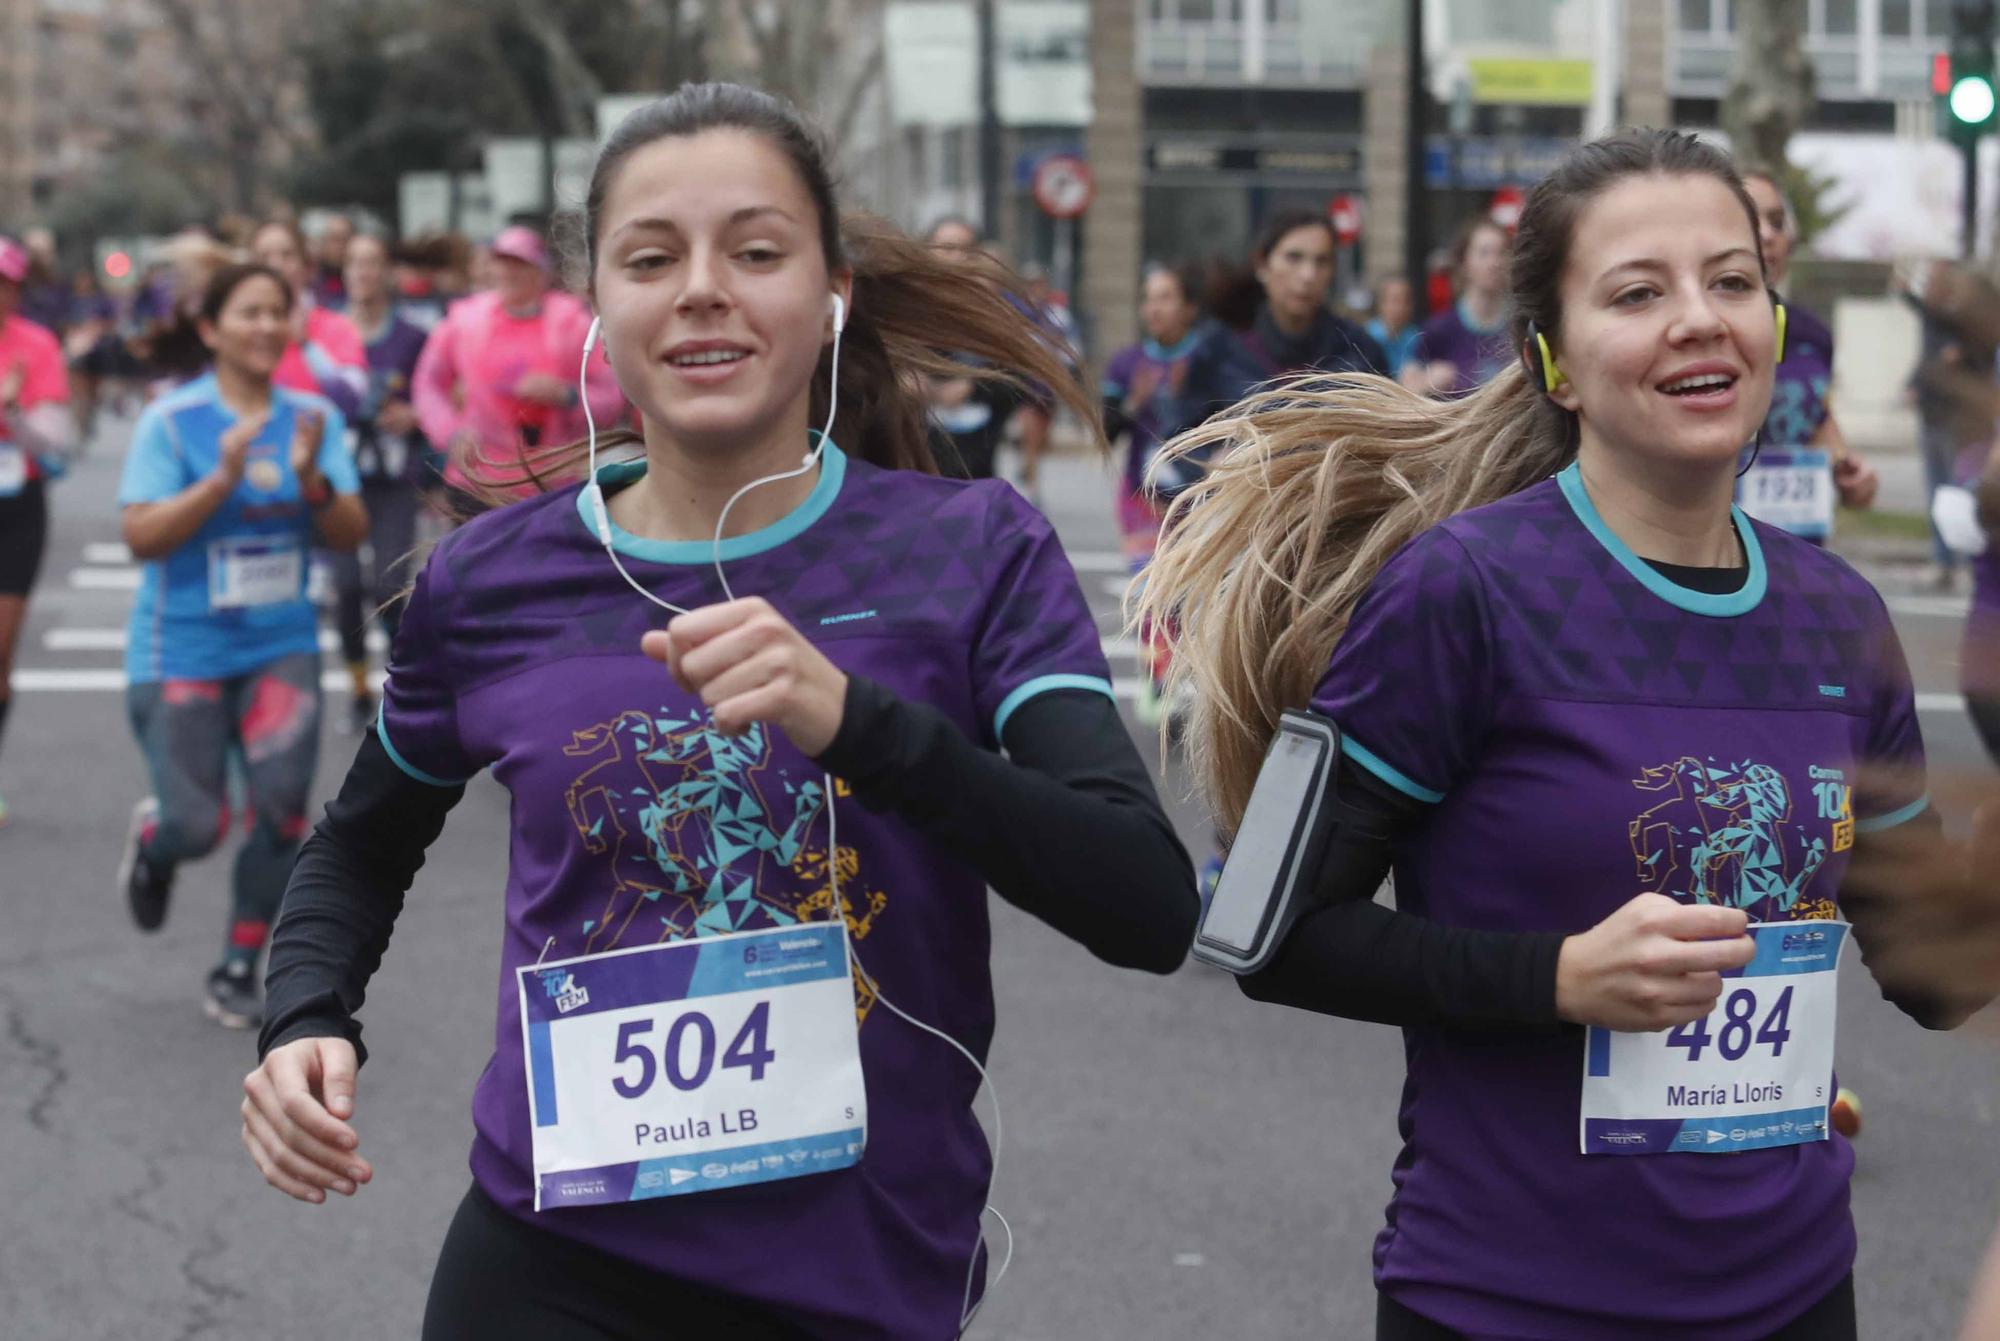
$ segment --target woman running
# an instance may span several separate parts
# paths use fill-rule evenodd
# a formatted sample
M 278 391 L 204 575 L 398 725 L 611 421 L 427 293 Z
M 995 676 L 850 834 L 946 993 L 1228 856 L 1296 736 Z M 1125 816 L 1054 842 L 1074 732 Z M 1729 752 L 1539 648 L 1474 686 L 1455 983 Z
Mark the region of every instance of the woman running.
M 1125 462 L 1115 508 L 1125 556 L 1135 581 L 1152 558 L 1164 513 L 1163 487 L 1171 483 L 1146 478 L 1165 431 L 1177 421 L 1189 363 L 1204 339 L 1212 337 L 1216 328 L 1200 321 L 1201 268 L 1149 266 L 1143 280 L 1140 319 L 1146 335 L 1140 342 L 1112 354 L 1101 382 L 1107 438 L 1126 439 Z M 1137 708 L 1140 721 L 1157 725 L 1162 713 L 1168 642 L 1160 631 L 1148 627 L 1141 634 L 1141 662 L 1146 674 Z
M 363 232 L 345 243 L 344 290 L 349 302 L 349 315 L 365 344 L 369 376 L 368 391 L 353 422 L 353 453 L 371 529 L 365 550 L 335 556 L 333 574 L 342 654 L 353 685 L 349 725 L 358 735 L 373 718 L 376 706 L 369 679 L 366 632 L 375 611 L 392 640 L 402 603 L 397 598 L 410 579 L 407 560 L 415 546 L 425 487 L 435 478 L 431 452 L 419 429 L 411 400 L 415 371 L 425 344 L 425 331 L 404 318 L 393 298 L 389 247 L 384 238 Z
M 1408 1062 L 1394 1194 L 1375 1251 L 1379 1338 L 1535 1337 L 1555 1341 L 1834 1341 L 1855 1336 L 1849 1144 L 1826 1127 L 1832 1088 L 1834 969 L 1848 920 L 1888 997 L 1929 1027 L 1955 1025 L 1984 995 L 1926 992 L 1901 949 L 1903 887 L 1951 859 L 1928 806 L 1911 683 L 1882 599 L 1838 558 L 1731 509 L 1736 459 L 1768 410 L 1777 331 L 1751 204 L 1726 156 L 1683 132 L 1629 131 L 1576 149 L 1530 194 L 1515 245 L 1511 299 L 1521 360 L 1465 399 L 1434 401 L 1361 377 L 1290 384 L 1168 450 L 1222 442 L 1211 475 L 1176 504 L 1144 593 L 1144 613 L 1177 623 L 1175 675 L 1197 688 L 1190 740 L 1224 824 L 1238 824 L 1281 707 L 1307 705 L 1342 734 L 1314 903 L 1244 990 L 1256 999 L 1404 1027 Z M 1393 867 L 1396 908 L 1371 901 Z
M 442 1248 L 422 1333 L 429 1341 L 657 1337 L 663 1324 L 688 1337 L 940 1338 L 959 1334 L 984 1263 L 978 1227 L 993 1165 L 971 1108 L 994 1023 L 986 886 L 1116 964 L 1167 973 L 1183 959 L 1196 911 L 1191 872 L 1112 700 L 1096 627 L 1051 528 L 1010 486 L 935 479 L 919 376 L 953 371 L 939 349 L 958 348 L 1058 388 L 1081 418 L 1091 410 L 1025 319 L 999 295 L 877 223 L 840 219 L 817 138 L 785 103 L 751 89 L 691 85 L 628 116 L 600 152 L 582 227 L 603 348 L 644 429 L 606 439 L 644 455 L 594 468 L 589 482 L 484 514 L 446 538 L 419 576 L 399 633 L 381 717 L 295 872 L 275 948 L 261 1066 L 246 1079 L 243 1138 L 268 1182 L 312 1203 L 370 1179 L 353 1127 L 357 1014 L 411 878 L 472 774 L 489 767 L 512 795 L 513 827 L 494 1053 L 473 1095 L 473 1182 Z M 585 453 L 567 447 L 523 465 L 540 477 Z
M 1327 302 L 1334 275 L 1337 239 L 1327 215 L 1307 210 L 1288 210 L 1275 215 L 1262 230 L 1253 249 L 1249 269 L 1222 282 L 1210 296 L 1208 308 L 1225 329 L 1197 349 L 1186 376 L 1187 391 L 1180 428 L 1189 427 L 1232 405 L 1264 381 L 1294 373 L 1351 371 L 1387 374 L 1387 356 L 1367 330 L 1330 310 Z
M 1769 173 L 1745 172 L 1744 185 L 1757 209 L 1760 239 L 1773 290 L 1781 296 L 1787 316 L 1781 363 L 1777 365 L 1770 412 L 1746 461 L 1737 494 L 1740 505 L 1752 516 L 1822 545 L 1832 536 L 1836 503 L 1860 509 L 1871 505 L 1880 483 L 1874 469 L 1849 449 L 1829 406 L 1835 342 L 1829 329 L 1816 315 L 1783 296 L 1798 232 L 1789 201 Z
M 1010 423 L 1033 401 L 1029 388 L 1011 381 L 975 375 L 979 360 L 960 352 L 949 374 L 928 379 L 927 387 L 935 453 L 942 473 L 955 478 L 984 479 L 997 477 L 998 453 Z M 983 244 L 972 224 L 959 217 L 949 216 L 934 222 L 926 235 L 926 243 L 937 256 L 959 267 L 966 283 L 1002 283 L 1002 267 Z
M 352 417 L 360 406 L 368 384 L 367 361 L 361 337 L 347 317 L 318 303 L 313 285 L 315 274 L 306 237 L 294 220 L 279 218 L 261 224 L 252 238 L 252 258 L 283 276 L 294 297 L 291 338 L 274 378 L 276 386 L 326 397 L 346 416 Z
M 201 336 L 213 355 L 213 370 L 155 401 L 139 418 L 119 489 L 123 539 L 146 568 L 130 621 L 127 656 L 128 714 L 155 789 L 136 807 L 120 882 L 136 925 L 149 932 L 162 926 L 178 866 L 211 854 L 230 830 L 226 768 L 232 750 L 240 755 L 251 828 L 234 866 L 232 910 L 221 960 L 207 980 L 205 1010 L 227 1028 L 253 1028 L 261 1018 L 254 970 L 299 847 L 318 752 L 321 690 L 315 612 L 305 595 L 308 547 L 352 550 L 368 527 L 340 412 L 325 399 L 277 386 L 273 377 L 289 343 L 294 297 L 284 278 L 267 265 L 228 265 L 209 282 L 199 308 Z
M 1404 276 L 1390 276 L 1379 282 L 1376 292 L 1374 315 L 1363 326 L 1384 350 L 1388 376 L 1399 379 L 1423 331 L 1413 323 L 1414 308 L 1411 282 Z
M 0 235 L 0 740 L 10 711 L 13 659 L 48 539 L 47 481 L 63 473 L 74 440 L 67 377 L 61 346 L 53 332 L 19 315 L 18 307 L 30 269 L 29 251 L 13 240 Z M 9 818 L 5 800 L 0 798 L 0 825 Z
M 1510 235 L 1500 223 L 1483 214 L 1466 225 L 1453 252 L 1453 271 L 1458 279 L 1458 295 L 1452 304 L 1425 323 L 1399 375 L 1405 386 L 1424 394 L 1448 397 L 1466 395 L 1515 360 L 1510 344 L 1508 301 Z
M 518 475 L 520 462 L 535 457 L 534 449 L 573 441 L 586 431 L 586 411 L 601 424 L 610 424 L 624 409 L 610 365 L 595 359 L 580 389 L 572 365 L 592 319 L 587 303 L 555 287 L 546 243 L 532 229 L 516 225 L 502 230 L 490 248 L 495 286 L 455 304 L 430 335 L 416 373 L 413 400 L 425 437 L 448 457 L 444 480 L 458 495 L 455 508 L 465 514 L 478 506 L 479 477 L 490 469 Z M 516 494 L 534 491 L 532 481 Z

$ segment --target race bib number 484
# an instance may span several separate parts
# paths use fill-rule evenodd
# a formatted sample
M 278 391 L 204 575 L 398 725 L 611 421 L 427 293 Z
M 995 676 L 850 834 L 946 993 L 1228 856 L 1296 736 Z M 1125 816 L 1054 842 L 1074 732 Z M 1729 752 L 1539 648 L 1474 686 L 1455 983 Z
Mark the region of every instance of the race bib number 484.
M 518 969 L 538 1208 L 646 1199 L 818 1173 L 858 1163 L 865 1139 L 866 1107 L 845 928 L 836 924 L 811 924 L 618 951 Z
M 1663 1032 L 1627 1033 L 1592 1027 L 1587 1030 L 1581 1108 L 1581 1147 L 1584 1154 L 1728 1153 L 1828 1139 L 1827 1111 L 1832 1097 L 1837 968 L 1848 924 L 1826 921 L 1752 924 L 1757 955 L 1747 967 L 1726 973 L 1717 1008 L 1704 1018 Z

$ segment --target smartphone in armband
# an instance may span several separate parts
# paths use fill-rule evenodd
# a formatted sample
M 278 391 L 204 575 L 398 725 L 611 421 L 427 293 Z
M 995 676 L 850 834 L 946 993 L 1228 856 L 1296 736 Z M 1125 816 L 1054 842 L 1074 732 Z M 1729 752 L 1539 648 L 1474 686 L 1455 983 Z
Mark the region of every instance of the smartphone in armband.
M 1240 975 L 1257 971 L 1271 959 L 1310 900 L 1333 819 L 1329 793 L 1340 751 L 1338 727 L 1327 718 L 1307 711 L 1289 710 L 1282 715 L 1191 949 L 1196 959 Z

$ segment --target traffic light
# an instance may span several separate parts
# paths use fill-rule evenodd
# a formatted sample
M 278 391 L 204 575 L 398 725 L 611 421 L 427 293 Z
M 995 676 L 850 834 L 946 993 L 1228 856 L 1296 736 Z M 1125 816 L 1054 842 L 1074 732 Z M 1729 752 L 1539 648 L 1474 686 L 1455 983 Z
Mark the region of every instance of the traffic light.
M 1946 103 L 1952 129 L 1957 136 L 1975 138 L 1993 128 L 1996 106 L 1995 62 L 1996 10 L 1995 0 L 1954 0 L 1949 55 L 1949 81 Z

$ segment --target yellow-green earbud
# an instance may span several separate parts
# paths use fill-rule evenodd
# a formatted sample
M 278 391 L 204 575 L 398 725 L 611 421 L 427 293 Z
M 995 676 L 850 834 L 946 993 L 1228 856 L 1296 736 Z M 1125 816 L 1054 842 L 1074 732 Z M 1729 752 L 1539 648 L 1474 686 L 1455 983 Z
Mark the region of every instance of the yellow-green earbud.
M 1535 336 L 1542 364 L 1544 389 L 1548 392 L 1554 392 L 1567 378 L 1557 366 L 1551 349 L 1545 335 L 1537 331 Z
M 1788 320 L 1786 307 L 1781 303 L 1774 303 L 1776 332 L 1776 349 L 1774 363 L 1784 362 Z

